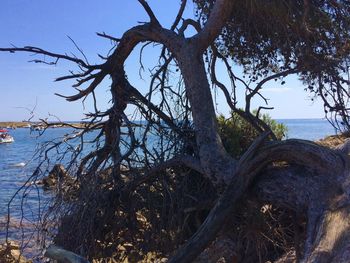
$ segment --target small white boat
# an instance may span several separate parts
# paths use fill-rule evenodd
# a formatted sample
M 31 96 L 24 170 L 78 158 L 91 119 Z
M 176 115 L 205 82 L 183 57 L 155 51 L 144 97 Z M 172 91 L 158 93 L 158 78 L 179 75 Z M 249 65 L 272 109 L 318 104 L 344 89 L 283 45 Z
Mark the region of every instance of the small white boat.
M 14 138 L 8 133 L 8 130 L 4 129 L 0 129 L 0 143 L 10 143 L 14 142 Z

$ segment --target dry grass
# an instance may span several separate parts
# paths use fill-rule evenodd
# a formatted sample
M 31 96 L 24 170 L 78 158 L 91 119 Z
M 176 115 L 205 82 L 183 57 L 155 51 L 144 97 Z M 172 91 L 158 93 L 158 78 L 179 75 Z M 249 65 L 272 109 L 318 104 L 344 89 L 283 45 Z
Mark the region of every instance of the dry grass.
M 328 136 L 323 139 L 316 141 L 316 143 L 326 147 L 333 148 L 334 148 L 344 143 L 347 138 L 349 138 L 350 137 L 346 134 L 342 134 L 338 135 L 334 135 Z

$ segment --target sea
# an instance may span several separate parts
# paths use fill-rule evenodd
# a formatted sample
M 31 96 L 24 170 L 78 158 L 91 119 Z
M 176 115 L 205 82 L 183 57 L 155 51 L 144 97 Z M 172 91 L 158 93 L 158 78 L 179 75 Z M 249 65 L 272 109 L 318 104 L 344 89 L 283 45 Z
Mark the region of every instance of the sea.
M 14 137 L 15 142 L 7 144 L 0 144 L 0 241 L 6 237 L 6 228 L 7 216 L 10 211 L 11 221 L 15 222 L 9 232 L 9 237 L 17 240 L 24 236 L 23 232 L 19 231 L 18 225 L 23 224 L 23 222 L 30 224 L 40 219 L 37 214 L 47 208 L 46 204 L 48 205 L 51 197 L 51 193 L 43 191 L 40 187 L 23 187 L 23 185 L 30 177 L 38 164 L 40 160 L 32 157 L 43 143 L 52 139 L 61 137 L 73 130 L 66 128 L 49 129 L 40 137 L 38 133 L 26 128 L 17 128 L 19 129 L 10 130 L 10 134 Z M 286 138 L 296 138 L 310 140 L 317 140 L 336 133 L 335 129 L 325 119 L 282 119 L 277 121 L 286 125 L 288 129 Z

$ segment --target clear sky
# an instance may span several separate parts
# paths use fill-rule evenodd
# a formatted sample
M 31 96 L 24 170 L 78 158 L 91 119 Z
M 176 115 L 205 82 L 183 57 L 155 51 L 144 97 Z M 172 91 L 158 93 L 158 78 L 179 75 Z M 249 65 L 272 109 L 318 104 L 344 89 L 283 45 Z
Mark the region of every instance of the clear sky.
M 91 62 L 99 62 L 97 54 L 105 55 L 111 47 L 110 42 L 96 36 L 95 32 L 103 32 L 118 37 L 129 28 L 138 24 L 138 22 L 149 21 L 147 16 L 137 0 L 83 0 L 37 0 L 33 1 L 25 0 L 1 0 L 0 11 L 0 47 L 8 47 L 12 44 L 19 47 L 25 45 L 36 46 L 51 51 L 63 53 L 73 52 L 78 55 L 77 51 L 67 36 L 72 37 L 83 50 Z M 0 53 L 0 121 L 6 121 L 11 120 L 18 121 L 29 118 L 29 109 L 33 109 L 35 105 L 35 118 L 45 118 L 50 115 L 58 117 L 62 120 L 79 120 L 82 116 L 83 105 L 79 102 L 70 103 L 54 95 L 54 93 L 69 95 L 74 93 L 70 82 L 54 83 L 54 78 L 68 73 L 70 69 L 74 69 L 74 65 L 66 63 L 61 63 L 56 66 L 28 63 L 33 57 L 25 53 L 19 54 Z M 277 82 L 267 86 L 263 94 L 270 98 L 269 104 L 276 109 L 269 112 L 274 118 L 316 118 L 323 117 L 321 102 L 311 103 L 307 93 L 303 89 L 302 84 L 295 78 L 289 78 L 285 86 L 280 86 Z M 148 0 L 163 26 L 168 26 L 172 23 L 179 6 L 180 0 Z M 138 79 L 138 55 L 136 50 L 133 55 L 127 62 L 127 72 L 130 80 L 139 87 L 146 88 L 147 82 Z M 98 94 L 101 98 L 100 107 L 105 109 L 108 105 L 108 80 L 99 89 Z M 217 100 L 217 108 L 219 113 L 227 113 L 228 109 L 225 105 L 224 100 L 219 96 Z M 145 60 L 152 61 L 157 50 L 149 49 L 145 56 Z M 193 6 L 190 2 L 186 11 L 186 17 L 193 16 Z M 85 104 L 85 112 L 89 110 L 89 100 Z

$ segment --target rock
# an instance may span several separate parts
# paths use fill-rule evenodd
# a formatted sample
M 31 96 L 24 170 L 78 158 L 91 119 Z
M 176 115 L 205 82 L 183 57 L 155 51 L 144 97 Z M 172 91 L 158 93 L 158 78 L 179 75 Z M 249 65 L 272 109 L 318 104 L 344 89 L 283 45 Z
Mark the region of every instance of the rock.
M 56 179 L 49 176 L 48 177 L 44 177 L 42 183 L 43 181 L 43 186 L 46 188 L 51 188 L 55 186 L 57 181 L 56 180 Z
M 58 182 L 62 182 L 68 180 L 66 179 L 71 179 L 67 172 L 62 164 L 56 164 L 51 171 L 50 171 L 48 176 L 43 178 L 42 183 L 44 187 L 49 189 L 54 187 L 56 186 Z
M 42 185 L 44 190 L 51 191 L 56 191 L 67 201 L 69 201 L 76 198 L 76 195 L 79 188 L 79 183 L 72 177 L 71 177 L 65 169 L 63 165 L 57 163 L 49 173 L 49 175 L 45 177 L 38 183 L 36 184 Z
M 58 262 L 75 263 L 89 263 L 89 261 L 82 257 L 70 251 L 64 249 L 55 245 L 50 245 L 47 249 L 44 255 L 44 256 L 58 261 Z
M 59 180 L 68 178 L 69 176 L 67 172 L 62 164 L 56 164 L 50 172 L 48 176 Z
M 22 255 L 19 244 L 17 242 L 13 241 L 9 241 L 9 242 L 2 244 L 0 244 L 0 262 L 3 263 L 12 263 L 14 262 L 19 263 L 32 263 L 32 260 L 29 260 L 22 256 Z

